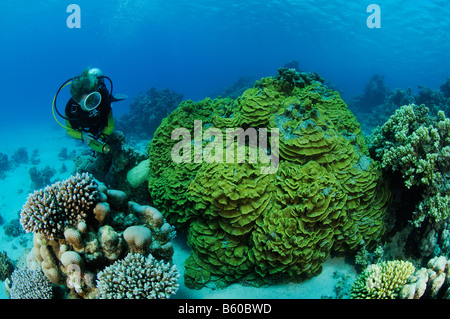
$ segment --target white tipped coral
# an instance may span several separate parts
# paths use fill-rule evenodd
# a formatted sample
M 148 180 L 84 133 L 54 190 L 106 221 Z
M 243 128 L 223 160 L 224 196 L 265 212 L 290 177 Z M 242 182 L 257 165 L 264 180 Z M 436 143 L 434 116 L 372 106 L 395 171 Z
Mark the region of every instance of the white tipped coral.
M 162 261 L 157 261 L 151 254 L 147 257 L 137 253 L 129 253 L 125 258 L 114 263 L 98 273 L 97 277 L 98 299 L 167 299 L 178 290 L 178 280 L 180 276 L 176 266 Z
M 43 234 L 47 236 L 51 239 L 62 238 L 66 226 L 72 226 L 76 227 L 79 222 L 85 220 L 87 216 L 87 212 L 91 210 L 96 201 L 98 194 L 98 190 L 97 183 L 90 174 L 85 173 L 81 174 L 77 174 L 63 181 L 36 191 L 28 196 L 27 202 L 23 207 L 20 214 L 20 221 L 25 231 L 30 232 Z
M 53 299 L 53 294 L 52 287 L 49 281 L 45 276 L 40 270 L 16 269 L 12 274 L 11 279 L 11 283 L 9 288 L 10 298 L 13 299 Z

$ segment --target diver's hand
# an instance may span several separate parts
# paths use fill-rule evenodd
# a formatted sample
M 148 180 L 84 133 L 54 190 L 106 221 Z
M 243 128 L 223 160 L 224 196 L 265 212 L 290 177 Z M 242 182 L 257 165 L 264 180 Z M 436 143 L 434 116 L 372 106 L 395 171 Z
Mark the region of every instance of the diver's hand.
M 92 142 L 95 138 L 94 135 L 92 133 L 88 133 L 84 132 L 82 134 L 82 138 L 85 143 L 89 145 L 91 141 Z

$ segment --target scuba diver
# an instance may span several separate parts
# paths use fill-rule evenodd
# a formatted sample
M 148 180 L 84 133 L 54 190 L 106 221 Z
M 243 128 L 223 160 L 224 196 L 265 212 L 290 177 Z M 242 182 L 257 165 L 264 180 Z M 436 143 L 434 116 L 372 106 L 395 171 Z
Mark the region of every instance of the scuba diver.
M 125 99 L 127 96 L 122 94 L 113 96 L 112 91 L 113 87 L 111 79 L 103 75 L 102 71 L 97 68 L 87 68 L 78 76 L 70 79 L 61 85 L 54 98 L 52 111 L 56 121 L 67 130 L 68 135 L 76 139 L 82 140 L 94 150 L 101 153 L 106 154 L 110 152 L 110 147 L 106 142 L 109 135 L 113 132 L 115 124 L 112 112 L 111 103 Z M 59 112 L 56 106 L 56 102 L 57 96 L 62 89 L 71 83 L 70 91 L 71 97 L 67 103 L 65 109 L 64 116 Z M 54 109 L 65 121 L 65 125 L 60 124 L 54 115 Z M 104 79 L 108 80 L 110 84 L 110 90 L 107 89 Z

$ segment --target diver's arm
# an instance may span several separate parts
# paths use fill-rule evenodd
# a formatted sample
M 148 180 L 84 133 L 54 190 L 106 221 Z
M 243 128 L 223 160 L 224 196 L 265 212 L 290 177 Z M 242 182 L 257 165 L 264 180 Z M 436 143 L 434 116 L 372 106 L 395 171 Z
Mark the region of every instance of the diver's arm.
M 72 128 L 70 122 L 67 120 L 65 120 L 66 128 L 66 130 L 69 136 L 71 136 L 73 138 L 82 140 L 82 132 L 80 131 L 78 131 Z
M 106 135 L 110 135 L 113 131 L 115 126 L 115 122 L 114 120 L 112 110 L 109 114 L 108 119 L 108 123 L 106 127 L 105 128 L 102 133 Z

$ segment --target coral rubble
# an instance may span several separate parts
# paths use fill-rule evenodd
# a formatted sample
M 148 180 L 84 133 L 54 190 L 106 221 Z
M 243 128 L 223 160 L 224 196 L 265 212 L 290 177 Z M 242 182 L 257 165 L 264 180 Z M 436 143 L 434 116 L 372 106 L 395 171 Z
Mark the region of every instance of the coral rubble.
M 299 73 L 292 69 L 281 68 L 276 77 L 263 78 L 235 100 L 229 98 L 207 99 L 197 102 L 185 101 L 161 123 L 149 147 L 150 170 L 148 186 L 153 202 L 171 223 L 187 230 L 188 242 L 193 251 L 185 263 L 185 282 L 189 287 L 200 288 L 217 278 L 216 284 L 225 285 L 237 281 L 250 281 L 254 283 L 267 283 L 276 278 L 307 278 L 320 273 L 322 263 L 332 251 L 342 252 L 378 242 L 385 229 L 384 219 L 390 200 L 390 192 L 382 177 L 378 164 L 370 158 L 360 126 L 337 92 L 328 89 L 316 73 Z M 242 128 L 244 135 L 254 129 L 259 138 L 269 140 L 268 147 L 248 145 L 237 139 L 221 141 L 228 128 Z M 182 161 L 174 161 L 172 156 L 178 142 L 172 135 L 178 129 L 195 138 L 193 142 L 184 143 Z M 224 160 L 230 145 L 236 157 L 240 145 L 245 158 L 242 162 Z M 273 173 L 265 174 L 263 168 L 268 166 L 267 157 L 279 160 L 279 166 Z M 213 130 L 214 134 L 196 139 L 199 122 L 202 130 Z M 278 136 L 279 155 L 275 150 Z M 188 152 L 192 145 L 194 152 Z M 199 153 L 203 160 L 198 160 Z

